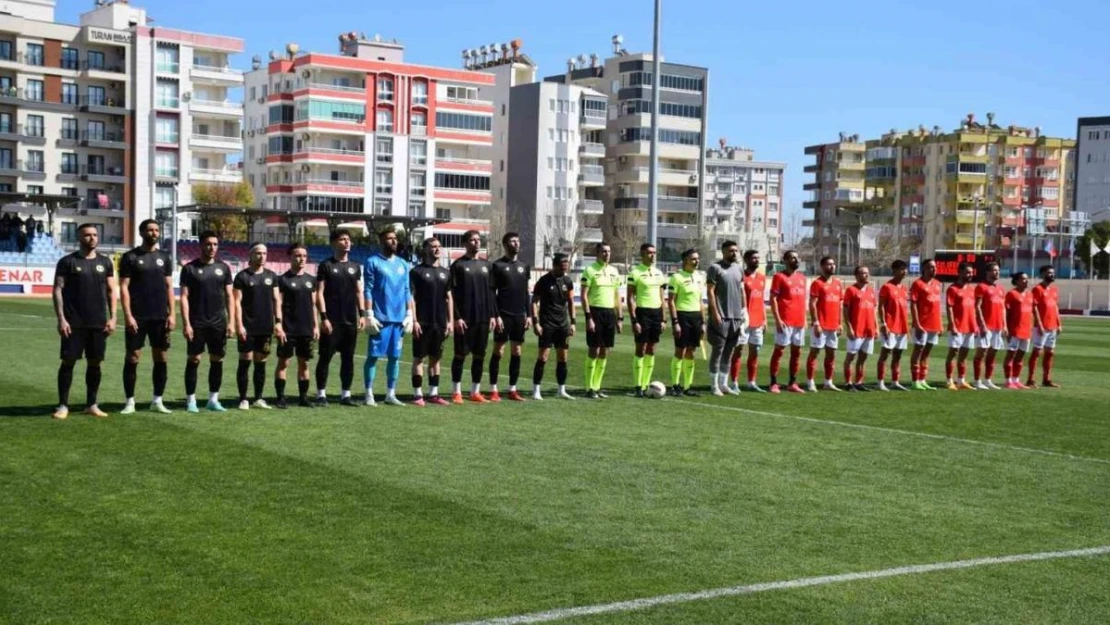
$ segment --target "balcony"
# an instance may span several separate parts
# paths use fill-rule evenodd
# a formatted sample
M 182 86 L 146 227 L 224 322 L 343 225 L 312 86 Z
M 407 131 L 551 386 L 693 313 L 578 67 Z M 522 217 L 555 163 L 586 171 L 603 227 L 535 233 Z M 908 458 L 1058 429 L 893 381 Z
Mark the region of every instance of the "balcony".
M 63 162 L 55 179 L 59 182 L 77 182 L 79 179 L 80 169 L 74 159 L 69 162 Z
M 243 105 L 241 102 L 223 101 L 215 101 L 196 99 L 191 99 L 189 109 L 195 115 L 204 115 L 240 119 L 243 115 Z
M 978 212 L 978 223 L 982 225 L 986 224 L 990 218 L 988 211 L 984 210 L 965 210 L 961 209 L 956 211 L 956 223 L 963 225 L 975 225 L 976 215 Z
M 208 151 L 223 152 L 238 152 L 242 151 L 242 139 L 238 136 L 214 135 L 208 135 L 192 134 L 189 138 L 189 145 L 191 148 Z
M 81 132 L 80 143 L 82 147 L 88 147 L 110 149 L 126 149 L 127 145 L 123 131 L 91 131 L 87 130 Z
M 358 87 L 325 83 L 313 82 L 308 84 L 309 89 L 334 91 L 356 95 L 364 95 L 367 89 L 363 86 L 358 86 Z
M 5 141 L 16 141 L 30 145 L 41 146 L 46 145 L 46 140 L 42 126 L 31 126 L 24 124 L 17 124 L 7 123 L 5 124 L 0 124 L 0 140 Z
M 157 181 L 173 182 L 177 182 L 179 177 L 179 173 L 178 169 L 175 165 L 174 167 L 156 167 L 155 170 L 154 176 Z
M 236 184 L 242 181 L 243 177 L 242 171 L 235 169 L 198 169 L 190 170 L 189 178 L 191 182 L 232 184 Z
M 155 98 L 154 104 L 155 108 L 164 109 L 171 109 L 173 110 L 180 109 L 180 98 L 175 96 L 170 96 L 160 95 Z
M 578 177 L 579 183 L 584 186 L 600 186 L 604 185 L 605 179 L 603 166 L 597 165 L 581 165 Z
M 122 166 L 108 166 L 101 164 L 88 164 L 80 166 L 80 176 L 83 181 L 109 183 L 123 183 L 128 181 Z
M 299 152 L 294 153 L 294 161 L 300 161 L 324 163 L 356 165 L 361 165 L 365 163 L 365 152 L 361 150 L 314 147 L 303 147 Z
M 157 61 L 155 67 L 156 74 L 157 73 L 176 75 L 180 73 L 180 63 L 169 61 Z
M 840 170 L 855 171 L 864 171 L 866 164 L 862 159 L 858 161 L 846 159 L 838 162 L 838 167 Z
M 59 138 L 56 141 L 56 147 L 69 148 L 73 148 L 77 147 L 80 139 L 80 134 L 76 128 L 63 128 L 59 134 Z
M 445 203 L 471 205 L 487 205 L 491 203 L 492 199 L 490 190 L 463 189 L 442 187 L 436 186 L 433 197 L 436 203 Z
M 46 176 L 43 163 L 39 161 L 9 160 L 0 160 L 0 176 L 9 176 L 26 178 L 32 180 L 45 180 Z
M 696 213 L 698 209 L 700 202 L 699 198 L 660 195 L 658 198 L 658 206 L 660 212 Z
M 82 112 L 100 113 L 114 115 L 123 115 L 127 112 L 123 98 L 118 95 L 94 95 L 87 94 L 80 96 L 79 107 Z
M 242 72 L 226 66 L 216 66 L 200 64 L 195 63 L 190 69 L 190 77 L 194 82 L 224 85 L 229 86 L 238 86 L 243 84 L 244 78 Z
M 604 241 L 602 234 L 601 229 L 597 228 L 581 228 L 580 232 L 582 241 L 586 243 L 598 243 Z
M 81 62 L 79 66 L 81 72 L 87 74 L 90 72 L 101 72 L 109 74 L 126 74 L 126 67 L 123 63 L 91 62 L 86 60 Z
M 0 89 L 0 105 L 5 105 L 63 112 L 73 112 L 76 103 L 70 102 L 53 102 L 45 100 L 43 91 L 12 87 L 5 89 Z
M 601 114 L 602 115 L 582 115 L 580 118 L 580 124 L 582 127 L 598 129 L 605 129 L 607 121 L 605 115 Z
M 436 156 L 435 163 L 436 168 L 441 170 L 448 171 L 483 173 L 492 173 L 492 165 L 491 161 L 482 159 L 475 159 L 451 156 Z
M 601 215 L 604 211 L 604 204 L 602 200 L 597 200 L 581 199 L 578 204 L 578 211 L 580 214 L 591 215 Z
M 604 158 L 605 156 L 605 145 L 598 143 L 582 143 L 579 147 L 579 152 L 582 156 Z
M 365 183 L 360 181 L 340 180 L 335 180 L 324 178 L 305 178 L 295 186 L 303 186 L 305 190 L 317 193 L 328 193 L 342 195 L 352 195 L 363 196 Z
M 155 144 L 177 146 L 179 143 L 179 134 L 176 132 L 160 132 L 162 133 L 157 133 L 154 140 Z

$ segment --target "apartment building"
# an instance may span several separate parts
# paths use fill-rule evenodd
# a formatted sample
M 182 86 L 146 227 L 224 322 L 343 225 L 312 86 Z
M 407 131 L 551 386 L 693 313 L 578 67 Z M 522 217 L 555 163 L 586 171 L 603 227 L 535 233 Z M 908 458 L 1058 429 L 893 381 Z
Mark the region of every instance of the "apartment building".
M 5 0 L 0 18 L 0 192 L 23 194 L 18 205 L 5 208 L 46 218 L 46 202 L 60 206 L 54 215 L 54 231 L 63 243 L 74 243 L 79 222 L 94 222 L 100 229 L 104 244 L 132 244 L 137 222 L 155 215 L 155 208 L 170 206 L 175 185 L 184 204 L 190 200 L 190 183 L 200 180 L 194 170 L 232 170 L 242 146 L 238 131 L 242 105 L 228 105 L 228 92 L 243 78 L 227 67 L 228 56 L 242 50 L 242 40 L 149 26 L 145 10 L 127 2 L 98 0 L 76 25 L 56 23 L 54 0 Z M 227 138 L 215 145 L 194 139 L 197 129 Z M 161 107 L 157 95 L 177 94 L 173 107 Z M 159 60 L 175 59 L 174 71 L 159 71 Z
M 711 224 L 718 239 L 730 239 L 736 241 L 743 250 L 755 249 L 771 258 L 779 258 L 782 235 L 784 200 L 784 183 L 785 163 L 757 161 L 753 150 L 744 147 L 728 146 L 726 139 L 721 139 L 719 148 L 707 150 L 704 192 L 707 215 L 712 214 Z
M 607 97 L 609 107 L 602 137 L 605 150 L 605 171 L 603 232 L 608 238 L 643 239 L 646 235 L 649 181 L 652 104 L 652 75 L 655 65 L 650 54 L 628 52 L 622 45 L 622 37 L 613 36 L 613 56 L 601 61 L 596 53 L 569 59 L 566 73 L 549 77 L 545 81 L 588 88 Z M 703 227 L 712 219 L 702 201 L 701 190 L 705 164 L 704 160 L 708 102 L 708 69 L 660 60 L 661 103 L 659 125 L 658 231 L 660 255 L 663 260 L 675 260 L 682 250 L 697 244 L 707 231 Z
M 1079 118 L 1077 126 L 1077 146 L 1075 152 L 1075 163 L 1076 173 L 1073 194 L 1073 201 L 1076 210 L 1089 215 L 1092 222 L 1096 222 L 1110 219 L 1110 116 Z
M 602 240 L 602 220 L 605 204 L 604 133 L 609 99 L 603 94 L 585 87 L 552 82 L 541 82 L 516 86 L 511 90 L 510 146 L 508 162 L 507 228 L 520 233 L 523 253 L 535 267 L 546 267 L 546 259 L 556 252 L 569 253 L 576 262 L 593 255 L 593 246 Z
M 456 253 L 461 253 L 461 233 L 470 227 L 485 231 L 491 202 L 491 188 L 494 103 L 479 96 L 481 88 L 493 88 L 496 76 L 483 72 L 416 65 L 405 61 L 403 44 L 376 36 L 371 39 L 356 32 L 339 35 L 339 54 L 303 53 L 291 44 L 283 57 L 271 52 L 269 64 L 256 63 L 257 67 L 246 76 L 246 156 L 244 169 L 260 207 L 283 212 L 327 212 L 356 222 L 362 216 L 439 220 L 425 234 L 434 234 Z M 285 232 L 284 222 L 276 216 L 261 226 Z
M 1075 140 L 1043 136 L 1039 128 L 995 125 L 992 113 L 985 124 L 977 122 L 973 114 L 966 117 L 957 129 L 944 133 L 938 125 L 929 130 L 923 126 L 903 132 L 894 129 L 877 139 L 861 141 L 858 135 L 842 135 L 840 142 L 808 147 L 806 153 L 815 156 L 815 163 L 805 168 L 817 178 L 804 187 L 815 194 L 802 206 L 815 212 L 803 225 L 813 226 L 818 255 L 835 254 L 838 242 L 856 246 L 861 226 L 878 225 L 903 247 L 927 253 L 937 249 L 974 249 L 1011 250 L 1016 239 L 1026 233 L 1026 221 L 1033 216 L 1043 217 L 1049 232 L 1056 232 L 1061 220 L 1071 219 Z

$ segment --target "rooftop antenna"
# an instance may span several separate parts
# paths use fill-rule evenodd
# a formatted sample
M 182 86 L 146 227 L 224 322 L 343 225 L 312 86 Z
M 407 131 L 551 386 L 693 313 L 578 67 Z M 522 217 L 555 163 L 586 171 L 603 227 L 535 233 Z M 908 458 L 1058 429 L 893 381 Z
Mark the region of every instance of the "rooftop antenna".
M 508 61 L 510 54 L 510 43 L 502 43 L 500 47 L 502 55 L 501 57 L 502 61 Z
M 611 41 L 613 45 L 614 54 L 619 56 L 623 54 L 623 35 L 617 34 L 612 37 Z
M 596 53 L 590 53 L 590 67 L 595 69 L 598 65 L 599 61 L 599 55 Z
M 464 48 L 461 52 L 462 60 L 463 64 L 463 68 L 470 69 L 469 54 L 469 50 Z
M 488 55 L 488 47 L 485 45 L 483 45 L 479 48 L 480 58 L 479 64 L 483 65 L 486 63 Z
M 573 56 L 567 60 L 567 64 L 568 72 L 572 72 L 575 68 L 576 60 Z
M 587 56 L 584 54 L 580 54 L 577 56 L 578 68 L 585 68 L 587 60 Z

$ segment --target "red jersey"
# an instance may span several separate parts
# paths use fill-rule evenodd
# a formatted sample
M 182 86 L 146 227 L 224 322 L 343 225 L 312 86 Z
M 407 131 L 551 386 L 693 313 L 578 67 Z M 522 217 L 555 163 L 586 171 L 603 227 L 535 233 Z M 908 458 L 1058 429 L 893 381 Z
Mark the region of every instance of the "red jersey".
M 749 326 L 755 328 L 763 327 L 766 323 L 766 316 L 764 296 L 765 294 L 765 275 L 757 271 L 749 275 L 744 275 L 743 282 L 747 299 L 747 308 L 749 316 Z
M 888 281 L 880 290 L 879 298 L 884 307 L 883 322 L 891 334 L 908 334 L 907 303 L 908 296 L 905 286 L 901 284 L 896 284 L 892 281 Z
M 949 321 L 955 333 L 964 334 L 969 334 L 978 332 L 976 314 L 976 301 L 975 286 L 969 283 L 961 287 L 955 284 L 949 286 L 946 293 L 948 306 L 952 310 Z
M 1014 289 L 1007 293 L 1005 301 L 1007 328 L 1010 335 L 1015 338 L 1022 340 L 1030 339 L 1032 335 L 1033 319 L 1033 295 L 1028 291 L 1023 293 Z
M 877 326 L 875 317 L 876 303 L 876 295 L 874 289 L 869 286 L 861 288 L 854 284 L 845 291 L 844 300 L 849 324 L 855 336 L 859 338 L 875 338 L 877 334 Z
M 1058 330 L 1060 326 L 1059 309 L 1059 295 L 1057 287 L 1053 285 L 1045 287 L 1040 283 L 1032 289 L 1032 296 L 1034 304 L 1039 315 L 1042 327 L 1046 331 L 1054 331 Z
M 831 278 L 826 281 L 819 278 L 814 280 L 810 287 L 810 296 L 817 299 L 816 305 L 817 321 L 823 331 L 838 331 L 841 327 L 841 318 L 843 295 L 843 285 L 837 278 Z
M 976 288 L 976 298 L 981 307 L 986 330 L 993 331 L 1001 331 L 1006 329 L 1005 318 L 1005 291 L 1002 286 L 998 284 L 990 285 L 986 283 L 981 283 Z
M 942 286 L 939 280 L 934 279 L 927 283 L 922 279 L 918 279 L 913 284 L 910 291 L 910 300 L 917 305 L 918 323 L 924 332 L 937 333 L 942 332 L 942 303 L 941 290 Z
M 805 276 L 799 271 L 795 271 L 792 275 L 788 276 L 782 272 L 776 273 L 772 279 L 771 296 L 778 304 L 780 316 L 784 325 L 797 328 L 806 327 L 806 308 L 807 304 Z

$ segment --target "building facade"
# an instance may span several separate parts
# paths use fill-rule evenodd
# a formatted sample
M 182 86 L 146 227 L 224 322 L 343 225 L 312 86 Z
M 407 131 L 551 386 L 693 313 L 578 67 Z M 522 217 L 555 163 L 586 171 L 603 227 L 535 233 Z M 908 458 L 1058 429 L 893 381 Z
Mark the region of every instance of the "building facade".
M 1110 219 L 1110 116 L 1079 118 L 1077 126 L 1077 145 L 1075 153 L 1076 174 L 1073 195 L 1074 206 L 1077 211 L 1088 214 L 1092 223 Z
M 722 138 L 719 148 L 707 150 L 704 192 L 707 215 L 712 214 L 712 224 L 717 239 L 730 239 L 736 241 L 743 250 L 754 249 L 771 258 L 779 258 L 783 224 L 785 163 L 756 161 L 753 151 L 747 148 L 728 146 Z
M 423 66 L 405 62 L 403 45 L 350 32 L 339 36 L 340 54 L 299 53 L 294 45 L 247 75 L 247 135 L 245 171 L 260 207 L 282 212 L 325 212 L 357 222 L 363 216 L 440 220 L 424 234 L 437 236 L 457 254 L 461 247 L 461 233 L 472 227 L 485 233 L 491 201 L 491 187 L 494 102 L 483 98 L 480 90 L 494 86 L 495 76 L 484 72 Z M 267 227 L 283 230 L 287 227 L 275 217 Z
M 88 221 L 99 226 L 104 244 L 133 244 L 137 222 L 155 216 L 157 208 L 171 206 L 175 186 L 183 204 L 191 198 L 190 184 L 198 181 L 229 182 L 235 175 L 198 177 L 197 170 L 235 171 L 241 147 L 239 128 L 241 104 L 231 102 L 228 90 L 242 83 L 241 75 L 228 68 L 228 56 L 242 50 L 242 40 L 149 26 L 144 9 L 123 1 L 97 3 L 92 11 L 81 14 L 79 26 L 54 22 L 54 0 L 6 0 L 0 18 L 0 193 L 23 194 L 18 206 L 5 208 L 46 218 L 44 204 L 56 204 L 53 229 L 63 243 L 75 243 L 77 224 Z M 198 131 L 221 138 L 214 143 L 196 139 Z

